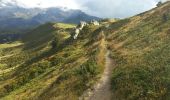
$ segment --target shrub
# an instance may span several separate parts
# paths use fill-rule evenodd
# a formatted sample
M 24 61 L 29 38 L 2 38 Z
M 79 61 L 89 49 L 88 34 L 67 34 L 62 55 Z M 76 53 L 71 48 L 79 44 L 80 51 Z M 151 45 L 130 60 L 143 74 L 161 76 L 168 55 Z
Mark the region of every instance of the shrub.
M 163 4 L 162 3 L 160 0 L 157 4 L 157 7 L 159 7 Z
M 64 37 L 61 33 L 57 32 L 54 36 L 53 40 L 51 42 L 52 49 L 55 49 L 60 47 L 63 41 Z
M 51 43 L 52 49 L 54 49 L 58 47 L 58 40 L 55 38 L 54 38 Z
M 52 66 L 58 65 L 62 63 L 63 63 L 64 59 L 64 57 L 57 56 L 57 57 L 52 58 L 51 61 Z
M 85 63 L 80 66 L 76 71 L 77 74 L 81 76 L 89 76 L 93 77 L 98 74 L 99 74 L 100 71 L 98 66 L 96 62 L 95 61 L 90 59 L 91 60 L 89 60 Z
M 164 22 L 168 21 L 168 15 L 167 14 L 163 14 L 162 21 L 163 19 L 163 23 Z

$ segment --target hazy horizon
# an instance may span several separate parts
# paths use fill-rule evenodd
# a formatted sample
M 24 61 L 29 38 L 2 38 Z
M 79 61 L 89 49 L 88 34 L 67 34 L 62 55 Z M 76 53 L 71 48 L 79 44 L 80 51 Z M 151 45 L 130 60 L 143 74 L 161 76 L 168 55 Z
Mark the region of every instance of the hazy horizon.
M 81 10 L 86 13 L 91 15 L 103 18 L 124 18 L 132 16 L 148 10 L 154 8 L 156 5 L 160 0 L 129 0 L 131 1 L 123 0 L 104 0 L 106 1 L 100 0 L 63 0 L 0 0 L 0 1 L 4 2 L 8 2 L 16 4 L 20 6 L 31 8 L 36 7 L 44 8 L 53 7 L 65 7 L 69 9 L 77 9 Z M 163 0 L 161 1 L 166 1 L 164 0 Z

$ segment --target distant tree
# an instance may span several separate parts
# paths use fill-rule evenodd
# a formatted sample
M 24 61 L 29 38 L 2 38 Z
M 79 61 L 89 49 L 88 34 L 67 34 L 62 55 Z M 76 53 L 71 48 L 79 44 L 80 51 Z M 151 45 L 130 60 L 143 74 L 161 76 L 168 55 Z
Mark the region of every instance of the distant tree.
M 63 41 L 63 35 L 59 33 L 55 34 L 53 39 L 51 43 L 52 49 L 55 49 L 60 47 Z
M 162 2 L 160 0 L 157 4 L 157 8 L 158 7 L 162 5 Z
M 54 37 L 51 43 L 52 49 L 54 49 L 58 47 L 59 43 L 59 41 L 55 38 Z

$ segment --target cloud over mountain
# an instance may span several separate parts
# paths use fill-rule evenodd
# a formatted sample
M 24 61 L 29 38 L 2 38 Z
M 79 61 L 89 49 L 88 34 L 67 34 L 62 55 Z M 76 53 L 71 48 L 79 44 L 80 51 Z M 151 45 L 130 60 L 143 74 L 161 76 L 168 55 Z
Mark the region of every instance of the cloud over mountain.
M 142 12 L 150 9 L 154 7 L 156 7 L 155 6 L 159 0 L 2 0 L 0 1 L 17 2 L 16 4 L 24 5 L 26 7 L 41 7 L 45 8 L 50 7 L 57 7 L 55 6 L 66 7 L 72 9 L 79 9 L 89 14 L 100 17 L 111 17 L 122 18 L 131 16 Z M 163 0 L 161 1 L 165 1 L 167 0 Z

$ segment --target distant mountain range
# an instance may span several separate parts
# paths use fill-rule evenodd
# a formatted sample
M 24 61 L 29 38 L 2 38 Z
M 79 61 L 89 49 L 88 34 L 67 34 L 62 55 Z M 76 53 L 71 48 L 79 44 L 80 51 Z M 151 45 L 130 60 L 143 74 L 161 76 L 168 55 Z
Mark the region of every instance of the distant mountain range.
M 6 2 L 0 1 L 0 34 L 5 33 L 19 33 L 27 31 L 27 30 L 39 25 L 42 24 L 49 22 L 56 22 L 73 23 L 78 23 L 82 20 L 85 21 L 89 21 L 93 19 L 100 19 L 97 17 L 91 16 L 85 13 L 80 10 L 74 10 L 60 7 L 44 8 L 25 8 L 22 6 L 21 6 L 15 2 Z

